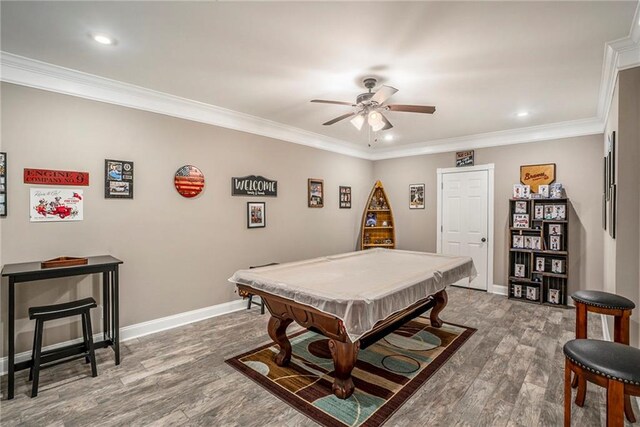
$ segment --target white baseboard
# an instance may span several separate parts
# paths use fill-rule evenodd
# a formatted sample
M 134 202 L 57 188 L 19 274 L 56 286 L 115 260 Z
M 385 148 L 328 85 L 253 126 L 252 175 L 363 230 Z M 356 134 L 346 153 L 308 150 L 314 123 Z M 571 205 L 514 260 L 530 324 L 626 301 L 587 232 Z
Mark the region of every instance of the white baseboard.
M 120 340 L 121 342 L 151 334 L 174 328 L 221 315 L 228 314 L 246 308 L 246 302 L 242 300 L 235 300 L 233 301 L 165 317 L 124 327 L 120 329 Z M 44 347 L 42 351 L 51 350 L 73 344 L 80 343 L 83 339 L 76 339 Z M 31 351 L 26 351 L 16 355 L 15 362 L 18 363 L 31 359 Z M 8 357 L 4 357 L 0 359 L 0 375 L 7 374 Z M 102 332 L 93 335 L 94 342 L 103 339 Z
M 495 294 L 499 295 L 508 296 L 508 287 L 505 285 L 501 285 L 493 284 L 491 290 L 492 288 L 492 293 Z

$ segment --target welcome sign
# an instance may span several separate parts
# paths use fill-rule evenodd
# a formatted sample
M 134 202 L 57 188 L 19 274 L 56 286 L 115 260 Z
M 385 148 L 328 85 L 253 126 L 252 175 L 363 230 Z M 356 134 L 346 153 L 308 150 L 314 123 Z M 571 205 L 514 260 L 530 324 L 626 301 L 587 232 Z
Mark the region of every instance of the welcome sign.
M 545 185 L 553 183 L 555 180 L 555 172 L 556 164 L 539 164 L 537 165 L 525 165 L 520 167 L 520 180 L 522 184 L 530 185 L 531 191 L 537 193 L 539 185 Z
M 250 175 L 243 177 L 232 177 L 232 196 L 270 196 L 277 197 L 277 181 L 268 179 L 261 176 Z

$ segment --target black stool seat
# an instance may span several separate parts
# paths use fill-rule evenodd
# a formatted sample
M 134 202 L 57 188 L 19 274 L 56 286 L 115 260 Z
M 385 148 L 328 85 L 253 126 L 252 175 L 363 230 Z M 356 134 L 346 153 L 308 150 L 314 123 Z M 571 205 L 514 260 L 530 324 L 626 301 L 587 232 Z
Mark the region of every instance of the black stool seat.
M 588 371 L 601 376 L 628 384 L 640 386 L 640 349 L 628 346 L 623 344 L 599 340 L 583 339 L 578 339 L 567 342 L 563 349 L 565 356 L 579 366 Z
M 635 308 L 635 304 L 630 300 L 624 297 L 606 292 L 589 290 L 580 290 L 571 295 L 572 299 L 577 302 L 587 305 L 608 309 L 631 310 Z
M 89 297 L 80 300 L 54 305 L 34 307 L 29 308 L 29 318 L 32 320 L 39 318 L 46 320 L 50 320 L 82 314 L 83 311 L 97 307 L 97 303 L 93 298 Z

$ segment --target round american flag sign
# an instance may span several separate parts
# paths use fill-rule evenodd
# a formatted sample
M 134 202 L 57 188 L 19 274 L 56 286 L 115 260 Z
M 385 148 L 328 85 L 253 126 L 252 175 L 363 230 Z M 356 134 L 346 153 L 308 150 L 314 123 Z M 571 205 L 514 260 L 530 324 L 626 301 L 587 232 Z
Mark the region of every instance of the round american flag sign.
M 191 165 L 185 165 L 176 172 L 174 181 L 176 189 L 180 195 L 187 198 L 191 198 L 196 196 L 201 193 L 205 182 L 203 173 L 196 167 Z

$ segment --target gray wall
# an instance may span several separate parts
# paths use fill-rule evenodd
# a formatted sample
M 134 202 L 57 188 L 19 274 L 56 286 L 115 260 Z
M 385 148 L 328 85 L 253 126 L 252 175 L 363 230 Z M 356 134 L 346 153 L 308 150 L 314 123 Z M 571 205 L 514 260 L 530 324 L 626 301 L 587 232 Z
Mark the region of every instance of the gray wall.
M 9 263 L 47 259 L 63 255 L 80 256 L 109 253 L 125 261 L 121 271 L 121 325 L 125 326 L 234 300 L 234 288 L 227 280 L 235 270 L 272 261 L 283 262 L 355 250 L 363 205 L 374 182 L 371 162 L 253 135 L 151 113 L 8 84 L 2 84 L 2 130 L 3 150 L 9 152 L 9 217 L 2 219 L 2 263 Z M 29 186 L 22 183 L 22 170 L 26 167 L 86 171 L 90 173 L 91 186 L 85 188 L 85 220 L 77 223 L 29 223 Z M 89 278 L 22 284 L 18 286 L 18 352 L 30 348 L 33 326 L 27 318 L 27 305 L 49 304 L 88 295 L 98 295 L 99 280 Z M 135 200 L 106 200 L 103 195 L 104 158 L 135 161 Z M 258 174 L 278 181 L 278 198 L 230 197 L 231 177 Z M 206 187 L 200 196 L 192 200 L 181 197 L 173 186 L 174 172 L 184 164 L 195 164 L 205 173 Z M 247 230 L 246 225 L 246 201 L 266 201 L 266 228 Z M 307 181 L 309 177 L 324 178 L 326 201 L 323 209 L 307 208 Z M 60 322 L 45 334 L 47 344 L 76 337 L 77 325 Z M 353 209 L 338 209 L 338 185 L 352 185 Z M 6 334 L 6 286 L 2 286 L 3 329 Z
M 579 289 L 602 289 L 602 259 L 601 206 L 602 134 L 551 141 L 496 147 L 475 150 L 475 165 L 495 163 L 495 208 L 494 284 L 507 285 L 508 259 L 508 200 L 512 194 L 512 185 L 519 182 L 519 166 L 525 164 L 556 163 L 556 181 L 564 184 L 568 195 L 571 200 L 570 221 L 569 293 Z M 455 167 L 455 153 L 447 153 L 377 161 L 374 165 L 374 176 L 382 181 L 391 199 L 397 228 L 398 248 L 432 252 L 436 252 L 436 168 Z M 426 183 L 426 210 L 409 210 L 408 203 L 408 183 Z

